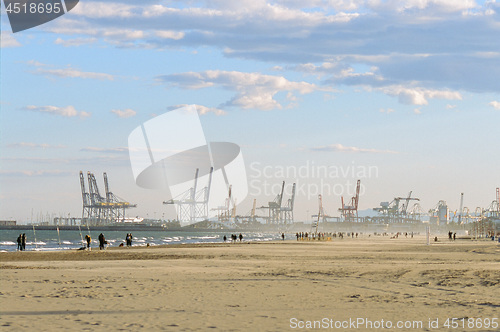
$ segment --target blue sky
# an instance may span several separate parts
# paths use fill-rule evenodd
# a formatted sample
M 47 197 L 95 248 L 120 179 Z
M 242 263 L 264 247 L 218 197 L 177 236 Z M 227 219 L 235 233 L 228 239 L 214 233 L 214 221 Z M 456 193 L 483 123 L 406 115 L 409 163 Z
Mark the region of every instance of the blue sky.
M 495 197 L 495 188 L 500 186 L 499 166 L 500 80 L 500 4 L 494 1 L 416 0 L 396 1 L 357 0 L 251 1 L 210 0 L 202 1 L 81 1 L 70 13 L 41 26 L 13 34 L 3 6 L 1 20 L 0 217 L 24 221 L 39 213 L 81 216 L 81 202 L 78 171 L 94 171 L 99 181 L 106 170 L 114 193 L 139 205 L 130 215 L 174 217 L 174 210 L 160 203 L 169 198 L 169 192 L 141 189 L 134 182 L 127 150 L 127 137 L 135 127 L 177 106 L 196 103 L 207 140 L 234 142 L 241 146 L 249 181 L 281 183 L 320 184 L 319 178 L 258 178 L 256 170 L 313 165 L 346 169 L 351 166 L 377 168 L 378 173 L 361 179 L 364 191 L 359 208 L 367 209 L 412 191 L 426 211 L 445 199 L 453 210 L 458 209 L 461 191 L 465 193 L 464 205 L 473 210 L 476 206 L 487 207 Z M 296 198 L 296 219 L 318 210 L 315 191 Z M 274 196 L 251 192 L 238 206 L 238 214 L 250 210 L 254 198 L 263 206 Z M 322 193 L 326 211 L 333 216 L 340 205 L 339 194 Z M 325 179 L 327 183 L 345 188 L 343 195 L 350 196 L 347 184 L 356 181 L 351 175 Z

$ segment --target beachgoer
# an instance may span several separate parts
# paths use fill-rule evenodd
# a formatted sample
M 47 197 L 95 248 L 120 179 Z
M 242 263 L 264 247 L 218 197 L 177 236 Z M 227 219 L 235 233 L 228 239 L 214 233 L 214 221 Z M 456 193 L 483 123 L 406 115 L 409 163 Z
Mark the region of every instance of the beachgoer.
M 27 238 L 25 233 L 22 234 L 22 240 L 21 238 L 22 244 L 22 250 L 24 251 L 26 250 L 26 246 Z
M 243 237 L 243 236 L 240 232 L 239 237 L 240 243 L 242 241 Z
M 281 235 L 283 242 L 285 238 L 285 234 L 283 233 L 282 233 L 282 237 Z
M 22 251 L 22 234 L 19 234 L 18 238 L 17 239 L 17 250 Z
M 456 233 L 457 232 L 453 233 L 453 239 L 455 242 L 456 238 Z
M 133 238 L 132 234 L 130 232 L 129 237 L 130 246 L 132 246 L 132 242 Z
M 223 241 L 226 242 L 227 238 L 225 234 L 223 237 Z
M 90 243 L 91 245 L 91 239 L 90 235 L 86 235 L 85 238 L 85 239 L 87 243 L 87 249 L 90 250 L 91 250 Z
M 101 250 L 105 249 L 104 248 L 105 239 L 104 236 L 101 232 L 98 238 L 99 240 L 99 249 Z

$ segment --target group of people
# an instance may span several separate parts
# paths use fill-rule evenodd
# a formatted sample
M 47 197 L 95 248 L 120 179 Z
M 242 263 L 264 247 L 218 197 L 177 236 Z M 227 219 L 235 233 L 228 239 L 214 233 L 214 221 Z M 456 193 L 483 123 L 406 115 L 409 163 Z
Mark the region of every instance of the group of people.
M 296 235 L 297 241 L 302 240 L 325 240 L 325 236 L 332 237 L 336 236 L 335 232 L 333 236 L 332 233 L 317 233 L 299 232 L 300 233 L 296 233 Z M 284 241 L 284 233 L 282 236 L 282 237 Z M 339 237 L 340 237 L 342 233 L 339 233 Z
M 27 238 L 25 234 L 25 233 L 21 234 L 20 234 L 17 239 L 17 250 L 22 251 L 26 250 L 26 242 Z
M 243 236 L 240 232 L 239 236 L 238 236 L 235 234 L 231 234 L 231 239 L 234 244 L 238 239 L 239 237 L 239 241 L 241 242 L 243 238 Z M 226 242 L 227 240 L 227 238 L 225 234 L 223 237 L 223 241 Z
M 99 248 L 100 250 L 104 250 L 105 249 L 108 242 L 107 242 L 103 233 L 100 233 L 98 237 L 99 244 Z M 131 233 L 127 233 L 125 240 L 127 247 L 133 246 L 132 245 L 132 240 L 133 238 Z M 91 236 L 86 234 L 85 238 L 86 244 L 86 248 L 87 250 L 91 250 Z M 120 246 L 123 246 L 123 243 L 121 243 Z
M 448 237 L 450 241 L 452 240 L 456 240 L 456 231 L 455 233 L 451 231 L 448 232 Z

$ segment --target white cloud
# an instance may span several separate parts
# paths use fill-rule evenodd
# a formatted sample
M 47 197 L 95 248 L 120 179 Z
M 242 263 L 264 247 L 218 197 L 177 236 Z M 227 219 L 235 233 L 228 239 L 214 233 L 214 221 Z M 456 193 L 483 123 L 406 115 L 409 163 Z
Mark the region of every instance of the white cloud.
M 476 3 L 472 0 L 405 0 L 401 1 L 359 0 L 276 0 L 272 2 L 261 0 L 207 0 L 182 2 L 144 1 L 139 4 L 126 0 L 110 2 L 93 2 L 81 3 L 71 12 L 75 15 L 67 15 L 42 28 L 57 33 L 81 36 L 82 40 L 94 38 L 117 47 L 146 48 L 158 48 L 187 47 L 191 49 L 210 47 L 222 50 L 224 56 L 272 62 L 284 68 L 318 75 L 335 74 L 332 84 L 363 85 L 374 88 L 390 85 L 425 88 L 429 90 L 444 90 L 492 92 L 500 92 L 500 68 L 499 45 L 490 42 L 497 39 L 499 26 L 495 15 L 485 16 L 496 12 L 499 4 L 489 1 Z M 402 102 L 419 105 L 425 105 L 430 97 L 414 91 L 402 91 L 397 94 Z M 357 72 L 351 69 L 360 66 L 377 66 L 378 71 Z M 269 104 L 273 99 L 266 95 L 260 103 L 265 107 L 278 107 Z M 71 41 L 58 41 L 71 46 Z
M 93 19 L 118 17 L 121 18 L 129 18 L 135 16 L 137 16 L 134 12 L 137 7 L 116 2 L 109 3 L 103 2 L 92 1 L 90 2 L 80 2 L 71 12 L 72 15 L 76 15 L 88 17 Z
M 422 112 L 420 108 L 415 108 L 413 112 L 416 114 L 422 114 Z
M 462 100 L 462 96 L 459 92 L 446 90 L 435 90 L 423 88 L 415 87 L 417 88 L 409 88 L 401 86 L 389 86 L 378 89 L 381 91 L 389 95 L 393 96 L 397 96 L 400 102 L 404 104 L 417 105 L 428 105 L 428 99 L 441 99 L 458 100 Z
M 389 114 L 395 112 L 395 110 L 390 108 L 386 108 L 388 109 L 380 109 L 380 112 L 383 113 Z
M 93 38 L 78 38 L 68 39 L 64 40 L 60 38 L 57 38 L 54 43 L 58 45 L 61 45 L 65 47 L 76 47 L 78 46 L 91 44 L 96 42 L 98 38 L 91 37 Z
M 155 32 L 156 36 L 160 37 L 161 38 L 179 40 L 183 38 L 184 38 L 185 34 L 184 32 L 175 31 L 171 30 L 159 30 Z
M 103 73 L 89 72 L 85 72 L 75 69 L 71 68 L 57 69 L 44 69 L 38 68 L 35 73 L 40 74 L 59 77 L 66 78 L 79 78 L 88 79 L 109 80 L 113 80 L 114 78 L 112 75 Z
M 22 46 L 21 45 L 13 36 L 14 35 L 10 32 L 5 31 L 1 31 L 0 36 L 0 40 L 1 48 L 18 47 Z
M 458 106 L 456 105 L 454 105 L 448 104 L 446 105 L 446 109 L 454 109 Z
M 283 91 L 287 92 L 296 91 L 301 94 L 307 94 L 317 90 L 321 90 L 326 91 L 331 89 L 324 88 L 320 88 L 313 84 L 305 82 L 298 82 L 290 81 L 281 76 L 266 75 L 259 73 L 248 73 L 233 71 L 210 70 L 202 72 L 191 72 L 159 76 L 157 80 L 186 89 L 197 89 L 211 87 L 220 86 L 228 90 L 236 91 L 237 95 L 223 105 L 239 107 L 246 109 L 255 109 L 264 110 L 279 109 L 283 106 L 273 98 L 277 93 Z
M 493 101 L 491 102 L 487 105 L 491 106 L 497 110 L 500 110 L 500 102 L 496 101 Z
M 135 116 L 137 114 L 135 110 L 129 109 L 119 110 L 115 109 L 110 111 L 118 116 L 118 117 L 123 118 L 127 118 Z
M 194 107 L 195 106 L 199 115 L 204 115 L 209 113 L 213 113 L 217 116 L 226 115 L 226 113 L 224 110 L 212 107 L 208 107 L 201 105 L 196 105 L 195 103 Z M 189 106 L 191 106 L 187 104 L 178 104 L 180 105 L 175 105 L 167 108 L 170 110 L 173 110 L 184 107 Z
M 126 40 L 134 40 L 141 39 L 145 38 L 147 34 L 143 31 L 142 30 L 124 29 L 111 29 L 102 32 L 102 36 L 106 37 L 110 37 L 111 39 Z
M 129 151 L 127 147 L 109 148 L 95 147 L 83 147 L 85 148 L 81 148 L 80 151 L 89 152 L 109 153 L 128 153 L 128 151 Z
M 341 144 L 331 144 L 331 145 L 316 147 L 309 148 L 310 151 L 321 152 L 337 152 L 360 153 L 374 153 L 391 154 L 395 154 L 399 152 L 388 150 L 382 150 L 362 148 L 356 147 L 352 147 L 344 146 Z
M 77 111 L 74 107 L 70 105 L 65 107 L 49 106 L 38 106 L 30 105 L 23 108 L 26 110 L 37 112 L 52 114 L 61 116 L 66 117 L 74 117 L 79 116 L 83 118 L 89 117 L 92 114 L 84 111 Z
M 27 62 L 28 64 L 33 66 L 36 68 L 32 73 L 42 75 L 49 76 L 53 76 L 63 78 L 80 78 L 87 79 L 108 80 L 113 81 L 115 76 L 108 74 L 104 73 L 92 72 L 87 72 L 83 71 L 70 67 L 60 69 L 56 68 L 52 68 L 52 66 L 38 62 L 33 60 Z
M 397 1 L 398 10 L 406 10 L 417 9 L 421 10 L 428 9 L 432 9 L 441 11 L 446 12 L 461 12 L 465 10 L 477 8 L 478 6 L 474 0 L 463 0 L 459 1 L 453 0 L 407 0 L 405 1 Z
M 7 147 L 12 148 L 28 148 L 33 149 L 40 148 L 44 149 L 55 148 L 64 148 L 67 146 L 61 145 L 52 145 L 44 143 L 23 142 L 22 142 L 18 142 L 20 143 L 12 143 L 7 145 Z

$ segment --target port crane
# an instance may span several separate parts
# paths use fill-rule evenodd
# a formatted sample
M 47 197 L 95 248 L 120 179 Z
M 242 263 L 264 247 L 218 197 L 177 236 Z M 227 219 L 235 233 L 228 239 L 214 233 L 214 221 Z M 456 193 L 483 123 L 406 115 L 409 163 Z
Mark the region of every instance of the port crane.
M 351 222 L 358 221 L 358 205 L 359 201 L 360 185 L 360 180 L 357 180 L 356 190 L 355 192 L 355 196 L 352 197 L 349 205 L 345 204 L 344 202 L 344 198 L 342 195 L 341 200 L 342 207 L 338 209 L 341 213 L 342 218 L 346 221 Z

